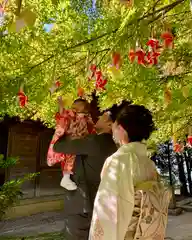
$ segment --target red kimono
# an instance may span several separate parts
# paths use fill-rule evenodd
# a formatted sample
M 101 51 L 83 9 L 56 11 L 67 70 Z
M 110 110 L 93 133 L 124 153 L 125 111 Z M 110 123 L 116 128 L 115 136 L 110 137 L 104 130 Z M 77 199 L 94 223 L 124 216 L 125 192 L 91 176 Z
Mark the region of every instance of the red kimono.
M 66 110 L 64 109 L 62 114 L 58 113 L 56 115 L 56 129 L 49 147 L 47 157 L 47 163 L 50 167 L 51 166 L 57 163 L 61 162 L 61 166 L 63 174 L 66 172 L 72 174 L 73 172 L 73 168 L 75 159 L 75 155 L 59 153 L 54 152 L 53 147 L 56 142 L 59 138 L 65 134 L 66 136 L 70 136 L 72 139 L 85 137 L 85 136 L 89 134 L 94 133 L 94 124 L 90 115 L 82 113 L 78 113 L 72 110 Z

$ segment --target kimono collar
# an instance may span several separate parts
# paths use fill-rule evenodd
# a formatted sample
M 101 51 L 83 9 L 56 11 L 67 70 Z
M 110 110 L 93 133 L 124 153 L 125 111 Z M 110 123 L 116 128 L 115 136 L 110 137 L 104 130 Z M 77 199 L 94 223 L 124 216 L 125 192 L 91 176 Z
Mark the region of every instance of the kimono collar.
M 145 144 L 141 142 L 130 142 L 132 143 L 125 144 L 120 147 L 119 150 L 125 152 L 129 152 L 138 153 L 140 155 L 147 155 L 147 148 L 146 144 Z

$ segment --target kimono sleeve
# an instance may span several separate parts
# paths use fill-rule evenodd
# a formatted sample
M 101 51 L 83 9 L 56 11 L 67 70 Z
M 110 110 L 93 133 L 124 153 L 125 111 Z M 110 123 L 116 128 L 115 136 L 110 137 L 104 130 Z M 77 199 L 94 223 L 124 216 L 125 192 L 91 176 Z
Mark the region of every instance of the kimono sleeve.
M 92 221 L 89 238 L 89 240 L 124 240 L 131 220 L 134 207 L 134 188 L 133 179 L 134 167 L 132 163 L 131 154 L 128 158 L 127 153 L 126 156 L 120 156 L 110 157 L 106 162 L 103 169 L 101 182 L 98 191 L 95 202 Z

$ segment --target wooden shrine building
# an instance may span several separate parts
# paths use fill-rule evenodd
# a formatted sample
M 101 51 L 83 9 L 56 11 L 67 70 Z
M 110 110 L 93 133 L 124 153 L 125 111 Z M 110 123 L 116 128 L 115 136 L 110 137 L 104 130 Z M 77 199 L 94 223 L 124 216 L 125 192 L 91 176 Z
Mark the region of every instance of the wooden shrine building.
M 21 177 L 28 173 L 40 172 L 40 175 L 33 181 L 29 181 L 24 183 L 22 187 L 23 197 L 21 201 L 19 210 L 15 208 L 16 213 L 10 213 L 15 216 L 20 215 L 21 208 L 22 204 L 25 205 L 28 212 L 28 214 L 23 210 L 26 214 L 23 215 L 29 215 L 40 211 L 29 211 L 29 205 L 32 204 L 41 203 L 39 206 L 40 210 L 45 211 L 52 210 L 50 206 L 55 204 L 53 208 L 61 208 L 59 206 L 62 202 L 64 190 L 60 187 L 61 173 L 60 166 L 48 167 L 46 163 L 46 157 L 49 143 L 53 134 L 54 130 L 47 128 L 40 123 L 32 121 L 27 121 L 21 122 L 15 118 L 13 119 L 6 119 L 0 123 L 0 154 L 2 154 L 6 157 L 18 157 L 20 161 L 16 165 L 7 169 L 0 169 L 0 184 L 2 185 L 5 181 Z M 50 209 L 46 209 L 46 202 L 50 202 L 47 207 Z M 35 206 L 36 210 L 38 208 L 36 204 Z

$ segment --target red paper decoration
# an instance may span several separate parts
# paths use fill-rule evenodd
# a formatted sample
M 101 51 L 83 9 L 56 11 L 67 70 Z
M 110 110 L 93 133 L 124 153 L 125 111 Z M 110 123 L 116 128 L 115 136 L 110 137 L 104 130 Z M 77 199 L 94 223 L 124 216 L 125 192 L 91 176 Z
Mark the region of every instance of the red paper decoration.
M 91 76 L 87 78 L 89 79 L 87 80 L 91 81 L 95 76 L 96 70 L 97 70 L 97 66 L 94 64 L 93 64 L 90 66 Z
M 178 143 L 177 142 L 174 146 L 174 151 L 177 153 L 181 153 L 183 149 L 182 150 L 182 145 Z
M 135 58 L 135 53 L 133 49 L 131 49 L 129 53 L 129 59 L 131 62 L 132 64 L 134 62 Z
M 91 72 L 91 76 L 88 79 L 89 81 L 95 78 L 95 85 L 96 89 L 98 89 L 105 90 L 105 86 L 107 83 L 107 79 L 103 79 L 103 75 L 101 70 L 98 70 L 96 65 L 94 64 L 93 63 L 90 67 Z M 117 60 L 116 58 L 115 62 Z
M 25 107 L 28 101 L 28 97 L 27 97 L 21 87 L 18 93 L 18 96 L 19 104 L 21 108 Z
M 155 51 L 160 47 L 159 42 L 157 39 L 150 39 L 147 43 L 146 45 L 150 47 L 151 47 L 152 50 Z
M 138 49 L 135 54 L 135 56 L 136 56 L 138 60 L 138 64 L 141 65 L 145 65 L 146 62 L 145 59 L 146 54 L 144 50 L 142 49 Z
M 137 56 L 138 64 L 141 65 L 145 66 L 150 65 L 157 65 L 158 63 L 158 57 L 159 57 L 161 53 L 157 50 L 162 47 L 160 45 L 158 40 L 154 38 L 150 38 L 146 44 L 150 48 L 148 52 L 145 52 L 143 49 L 139 48 L 136 52 L 132 49 L 130 50 L 129 55 L 129 59 L 132 64 Z M 174 39 L 173 34 L 167 31 L 167 32 L 162 33 L 161 38 L 163 39 L 165 48 L 173 48 L 173 41 Z
M 112 66 L 115 66 L 118 70 L 120 68 L 121 64 L 121 56 L 118 52 L 114 52 L 112 55 Z
M 148 53 L 146 57 L 148 64 L 153 65 L 157 65 L 158 63 L 158 58 L 160 55 L 160 53 L 159 52 L 155 52 L 152 51 L 148 52 Z
M 191 147 L 192 145 L 192 136 L 188 136 L 187 142 Z
M 161 34 L 161 37 L 164 41 L 164 47 L 167 48 L 173 48 L 174 43 L 173 45 L 174 38 L 173 34 L 171 32 L 167 31 L 168 32 L 165 32 Z

